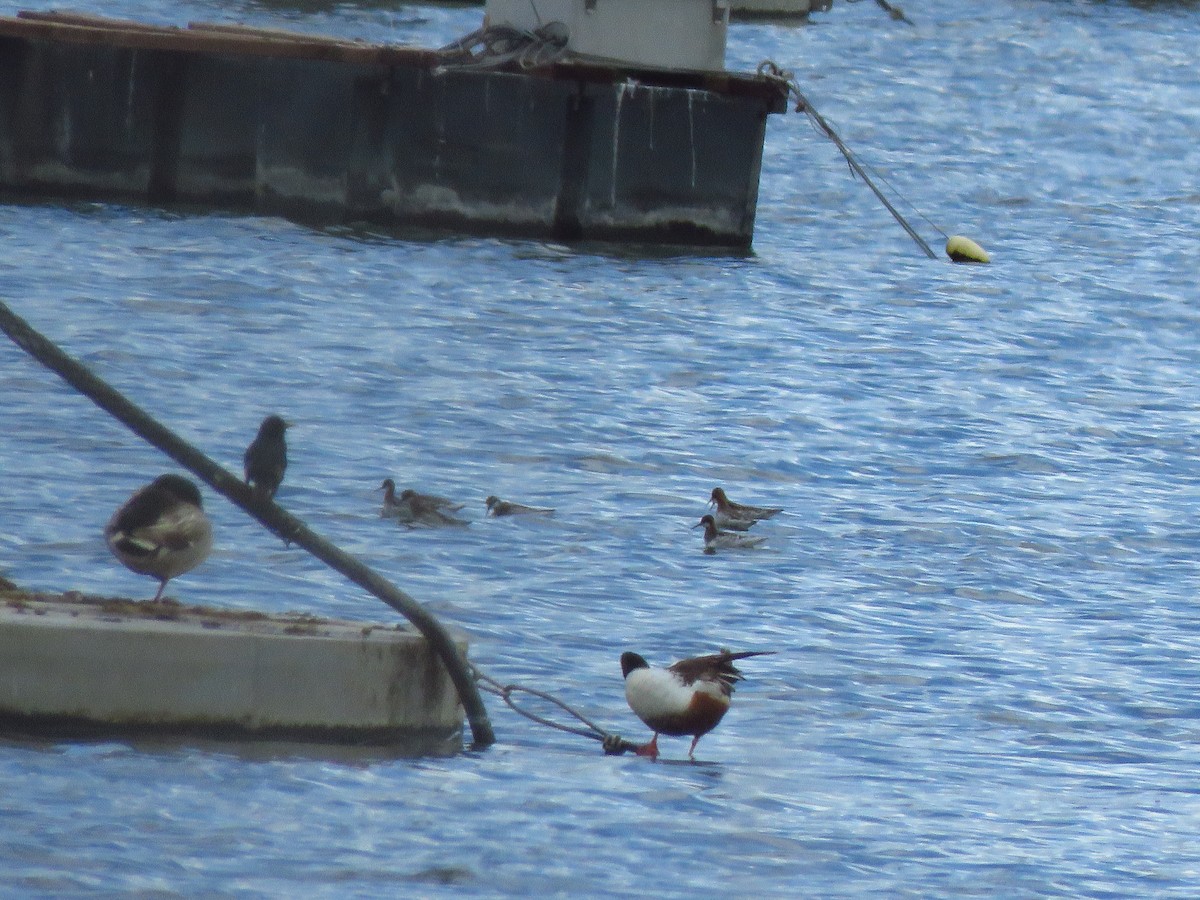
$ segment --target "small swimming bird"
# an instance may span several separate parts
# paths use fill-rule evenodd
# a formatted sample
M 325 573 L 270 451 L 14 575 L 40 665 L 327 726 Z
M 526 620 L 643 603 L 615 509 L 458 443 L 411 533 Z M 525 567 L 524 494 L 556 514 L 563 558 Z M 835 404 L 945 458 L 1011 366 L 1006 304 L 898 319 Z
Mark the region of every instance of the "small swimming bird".
M 555 510 L 551 508 L 529 506 L 514 502 L 502 500 L 494 495 L 487 497 L 485 501 L 489 515 L 496 517 L 515 515 L 553 515 Z
M 394 479 L 388 478 L 383 480 L 379 489 L 384 492 L 383 500 L 380 512 L 380 516 L 386 518 L 400 516 L 400 503 L 396 496 Z
M 723 489 L 719 487 L 714 487 L 711 493 L 709 505 L 715 507 L 718 515 L 733 519 L 758 521 L 771 518 L 783 510 L 781 508 L 773 508 L 753 506 L 735 503 L 729 500 Z
M 384 501 L 380 512 L 383 517 L 396 518 L 404 524 L 443 525 L 468 525 L 467 521 L 450 515 L 451 512 L 461 510 L 465 505 L 437 495 L 421 494 L 411 489 L 406 489 L 396 496 L 394 480 L 388 478 L 383 481 L 380 489 L 384 491 Z
M 705 553 L 712 554 L 718 550 L 733 549 L 748 549 L 759 546 L 767 540 L 766 536 L 755 536 L 733 532 L 720 531 L 712 514 L 705 514 L 693 528 L 704 527 L 705 531 L 704 535 Z
M 245 482 L 252 487 L 256 495 L 264 495 L 268 498 L 274 497 L 283 479 L 287 466 L 285 431 L 292 425 L 277 415 L 269 415 L 263 420 L 255 437 L 244 453 Z
M 758 520 L 754 519 L 747 519 L 731 517 L 717 511 L 714 515 L 715 522 L 719 531 L 735 531 L 744 532 L 749 530 Z
M 154 601 L 160 600 L 168 580 L 194 569 L 209 555 L 212 545 L 212 526 L 203 510 L 200 492 L 194 483 L 179 475 L 170 474 L 159 477 L 133 494 L 115 513 L 104 530 L 106 542 L 113 555 L 131 571 L 157 578 L 160 583 Z
M 694 759 L 694 751 L 699 739 L 718 725 L 730 706 L 734 684 L 744 677 L 732 663 L 737 660 L 770 653 L 774 651 L 753 651 L 733 652 L 723 649 L 720 653 L 681 660 L 664 669 L 651 668 L 642 655 L 626 651 L 620 658 L 627 702 L 632 710 L 654 733 L 652 740 L 637 750 L 638 754 L 657 759 L 659 753 L 657 742 L 659 734 L 694 737 L 688 752 L 689 759 Z

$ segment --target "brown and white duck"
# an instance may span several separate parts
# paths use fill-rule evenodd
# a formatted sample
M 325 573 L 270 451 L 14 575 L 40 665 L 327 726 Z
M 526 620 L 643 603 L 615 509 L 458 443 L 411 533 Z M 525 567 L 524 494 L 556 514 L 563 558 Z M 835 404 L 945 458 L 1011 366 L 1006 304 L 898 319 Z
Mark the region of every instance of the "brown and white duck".
M 650 742 L 638 749 L 638 754 L 656 759 L 659 754 L 657 739 L 660 734 L 671 736 L 693 736 L 688 755 L 692 760 L 698 740 L 717 726 L 730 707 L 735 683 L 744 677 L 733 664 L 736 660 L 767 654 L 774 651 L 750 651 L 734 652 L 723 650 L 719 653 L 680 660 L 665 668 L 651 668 L 643 656 L 633 652 L 624 652 L 620 658 L 625 684 L 626 699 L 631 709 L 654 733 Z
M 137 491 L 116 511 L 104 530 L 106 543 L 113 555 L 131 571 L 159 579 L 159 587 L 153 601 L 160 599 L 168 581 L 193 569 L 206 559 L 212 548 L 211 523 L 203 510 L 200 492 L 194 483 L 179 475 L 170 474 L 161 476 Z

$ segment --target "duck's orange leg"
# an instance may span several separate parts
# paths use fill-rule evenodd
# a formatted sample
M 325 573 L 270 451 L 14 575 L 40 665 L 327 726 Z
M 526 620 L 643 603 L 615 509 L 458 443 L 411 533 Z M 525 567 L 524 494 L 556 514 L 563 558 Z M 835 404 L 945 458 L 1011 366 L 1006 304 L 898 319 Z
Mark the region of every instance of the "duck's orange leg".
M 652 760 L 656 760 L 659 755 L 659 750 L 657 744 L 658 733 L 656 732 L 651 741 L 637 749 L 636 754 L 640 756 L 649 756 Z

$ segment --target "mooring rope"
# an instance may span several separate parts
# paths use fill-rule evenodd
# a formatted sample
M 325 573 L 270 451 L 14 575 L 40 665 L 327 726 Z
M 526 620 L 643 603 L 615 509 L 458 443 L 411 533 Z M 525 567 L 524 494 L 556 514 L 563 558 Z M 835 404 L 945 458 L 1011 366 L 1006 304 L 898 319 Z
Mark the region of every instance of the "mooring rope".
M 516 684 L 504 684 L 482 672 L 477 666 L 469 662 L 469 666 L 484 690 L 499 697 L 514 711 L 531 720 L 555 729 L 596 740 L 601 743 L 605 753 L 609 755 L 618 755 L 639 749 L 637 745 L 623 739 L 617 734 L 608 732 L 561 700 L 546 692 Z M 585 729 L 555 721 L 518 706 L 511 695 L 517 692 L 525 693 L 555 705 L 588 727 Z
M 471 728 L 475 748 L 485 748 L 495 742 L 495 735 L 469 665 L 454 640 L 438 620 L 421 605 L 364 564 L 315 533 L 302 522 L 268 499 L 258 496 L 238 478 L 173 433 L 31 327 L 0 300 L 0 328 L 20 348 L 143 439 L 179 463 L 284 540 L 294 543 L 398 611 L 420 631 L 448 670 Z
M 914 25 L 901 8 L 893 5 L 886 0 L 875 0 L 876 4 L 887 13 L 894 20 L 902 21 L 909 25 Z M 854 3 L 861 2 L 861 0 L 844 0 L 848 3 Z
M 804 112 L 811 122 L 832 141 L 842 154 L 853 172 L 863 180 L 906 232 L 922 249 L 930 259 L 938 258 L 930 246 L 910 224 L 875 184 L 855 155 L 826 120 L 820 114 L 799 89 L 793 73 L 780 67 L 772 61 L 768 60 L 758 64 L 757 73 L 760 77 L 780 84 L 796 101 L 795 112 Z
M 506 25 L 486 26 L 468 34 L 439 49 L 438 53 L 443 59 L 442 67 L 465 68 L 497 68 L 514 61 L 521 69 L 531 69 L 546 65 L 567 54 L 569 31 L 562 22 L 551 22 L 533 31 L 529 31 Z

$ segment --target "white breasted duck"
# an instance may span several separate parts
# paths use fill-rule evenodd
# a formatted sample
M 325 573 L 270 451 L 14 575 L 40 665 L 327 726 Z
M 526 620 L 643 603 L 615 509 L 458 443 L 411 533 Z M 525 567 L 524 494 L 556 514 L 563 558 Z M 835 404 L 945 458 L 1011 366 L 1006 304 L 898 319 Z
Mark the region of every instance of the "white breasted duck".
M 714 487 L 711 493 L 709 505 L 715 506 L 717 516 L 731 519 L 755 521 L 768 519 L 783 511 L 782 508 L 761 507 L 735 503 L 729 500 L 722 487 Z
M 687 753 L 692 760 L 699 738 L 716 727 L 730 707 L 734 684 L 744 677 L 732 662 L 745 658 L 767 654 L 774 651 L 753 651 L 733 652 L 723 649 L 720 653 L 681 660 L 666 668 L 651 668 L 642 655 L 627 651 L 620 657 L 627 701 L 632 711 L 655 733 L 650 742 L 638 749 L 638 754 L 656 759 L 659 754 L 657 743 L 659 734 L 694 737 Z
M 720 531 L 717 526 L 716 521 L 711 514 L 705 514 L 693 528 L 701 527 L 705 528 L 704 537 L 705 553 L 714 554 L 719 550 L 736 549 L 751 549 L 762 544 L 767 540 L 766 536 L 754 536 L 741 533 Z
M 493 495 L 486 498 L 487 514 L 496 517 L 518 515 L 541 515 L 545 516 L 554 515 L 554 508 L 528 506 L 520 503 L 503 500 Z
M 261 423 L 257 434 L 244 453 L 244 473 L 246 483 L 251 486 L 256 495 L 273 498 L 282 482 L 287 466 L 285 432 L 292 425 L 277 415 L 268 415 Z
M 179 475 L 170 474 L 161 476 L 137 491 L 115 513 L 104 530 L 106 542 L 113 555 L 131 571 L 157 578 L 160 583 L 154 601 L 160 600 L 168 580 L 194 569 L 209 555 L 212 545 L 212 526 L 203 510 L 200 492 L 194 483 Z

